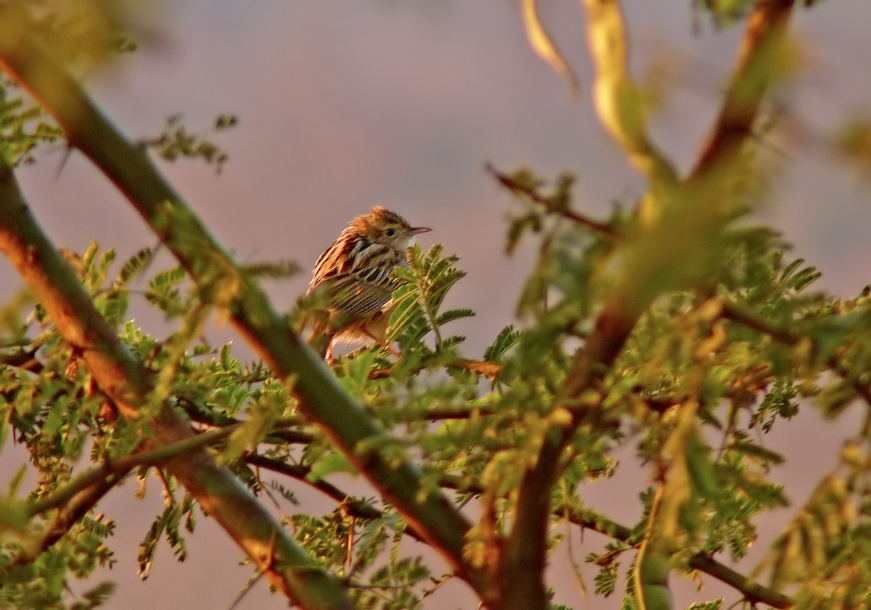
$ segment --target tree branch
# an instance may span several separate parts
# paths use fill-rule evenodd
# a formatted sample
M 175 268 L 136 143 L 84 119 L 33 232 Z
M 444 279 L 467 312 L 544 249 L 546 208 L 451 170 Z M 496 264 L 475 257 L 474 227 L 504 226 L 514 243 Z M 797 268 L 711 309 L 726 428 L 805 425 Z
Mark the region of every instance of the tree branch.
M 12 9 L 0 9 L 0 65 L 37 98 L 63 129 L 71 145 L 82 151 L 120 189 L 197 283 L 203 299 L 227 310 L 235 326 L 280 379 L 294 378 L 293 390 L 306 417 L 317 424 L 371 483 L 446 560 L 454 571 L 472 585 L 485 602 L 497 594 L 482 571 L 470 567 L 463 559 L 463 538 L 471 525 L 439 491 L 423 485 L 421 470 L 408 460 L 398 461 L 394 450 L 388 460 L 379 449 L 387 434 L 364 409 L 343 390 L 322 361 L 291 332 L 285 319 L 276 312 L 257 283 L 236 264 L 179 196 L 158 173 L 142 150 L 122 137 L 93 104 L 78 84 L 58 65 Z
M 587 227 L 610 237 L 617 237 L 617 232 L 611 226 L 588 217 L 566 207 L 556 207 L 552 200 L 543 196 L 533 188 L 519 182 L 510 176 L 499 171 L 488 162 L 486 169 L 499 183 L 514 194 L 528 199 L 542 206 L 547 210 L 560 215 L 582 226 Z
M 65 486 L 34 502 L 29 511 L 31 517 L 52 509 L 64 506 L 75 496 L 88 488 L 105 480 L 114 484 L 131 470 L 142 465 L 159 463 L 208 446 L 226 438 L 235 430 L 237 426 L 230 426 L 196 435 L 174 443 L 161 446 L 154 449 L 133 454 L 114 461 L 108 459 L 100 465 L 82 472 Z
M 704 553 L 696 552 L 688 559 L 688 565 L 693 569 L 707 574 L 736 589 L 749 601 L 767 604 L 776 608 L 792 608 L 796 602 L 791 598 L 756 582 Z M 560 504 L 552 507 L 552 516 L 556 518 L 567 518 L 570 522 L 583 528 L 592 530 L 610 538 L 632 545 L 638 545 L 637 536 L 631 528 L 613 521 L 592 509 L 582 509 L 566 504 Z M 485 487 L 476 481 L 461 480 L 458 476 L 442 475 L 439 484 L 443 487 L 454 489 L 467 493 L 484 494 Z
M 759 584 L 701 551 L 689 556 L 688 564 L 691 568 L 707 574 L 736 589 L 749 601 L 766 604 L 776 608 L 792 608 L 795 604 L 794 600 L 770 588 Z M 251 454 L 244 457 L 245 461 L 251 465 L 293 478 L 309 485 L 336 501 L 349 515 L 365 520 L 382 518 L 384 513 L 370 504 L 355 499 L 335 486 L 325 481 L 312 481 L 307 478 L 310 472 L 310 468 L 300 465 L 291 465 L 257 454 Z M 553 506 L 551 515 L 559 519 L 564 518 L 583 529 L 591 530 L 613 539 L 632 545 L 638 545 L 637 535 L 631 528 L 618 523 L 591 509 L 584 509 L 564 503 Z M 446 474 L 439 477 L 439 485 L 443 488 L 479 495 L 485 494 L 486 489 L 478 480 Z M 421 541 L 415 530 L 405 529 L 404 534 Z
M 377 520 L 384 516 L 383 512 L 369 503 L 358 499 L 346 493 L 334 485 L 322 479 L 312 481 L 309 477 L 311 471 L 310 467 L 298 464 L 289 464 L 255 453 L 244 455 L 243 460 L 250 465 L 290 477 L 306 484 L 334 500 L 339 504 L 342 511 L 353 517 L 365 520 Z M 402 532 L 420 542 L 426 542 L 414 529 L 407 528 Z
M 478 375 L 494 380 L 496 379 L 501 371 L 502 363 L 495 361 L 460 359 L 442 364 L 447 368 L 472 371 Z M 391 366 L 372 370 L 369 375 L 370 380 L 384 379 L 390 377 L 393 373 L 395 365 Z M 424 370 L 427 366 L 421 365 L 418 370 Z
M 141 421 L 140 408 L 147 405 L 152 382 L 151 373 L 134 358 L 100 314 L 71 269 L 53 247 L 30 215 L 10 167 L 0 167 L 0 247 L 37 297 L 66 341 L 76 349 L 103 391 L 117 406 L 126 420 Z M 204 448 L 183 457 L 175 456 L 167 459 L 165 465 L 255 562 L 269 574 L 273 583 L 306 608 L 349 608 L 350 603 L 344 590 L 334 578 L 322 571 L 236 479 L 228 469 L 219 467 Z M 185 421 L 164 403 L 157 414 L 147 422 L 154 435 L 143 439 L 143 448 L 156 449 L 193 438 L 193 432 Z M 9 34 L 8 10 L 0 10 L 0 50 L 7 51 L 6 45 L 16 40 Z M 82 509 L 106 490 L 98 485 L 91 488 L 91 497 L 83 498 Z
M 738 57 L 736 69 L 728 89 L 725 100 L 717 120 L 707 138 L 690 176 L 690 180 L 698 180 L 707 172 L 723 166 L 736 156 L 747 139 L 752 136 L 753 128 L 761 101 L 775 71 L 777 56 L 795 0 L 757 0 L 753 11 L 748 20 Z
M 31 505 L 28 511 L 30 518 L 53 509 L 59 509 L 39 543 L 14 559 L 10 565 L 20 565 L 31 561 L 66 535 L 70 528 L 94 508 L 98 501 L 134 468 L 141 465 L 153 463 L 194 450 L 219 441 L 228 436 L 234 428 L 227 428 L 209 432 L 149 451 L 141 452 L 114 461 L 109 461 L 81 473 L 63 487 L 36 501 Z
M 42 365 L 36 357 L 36 348 L 26 350 L 20 347 L 9 351 L 0 351 L 0 365 L 10 366 L 34 373 L 38 373 L 43 369 Z
M 685 217 L 683 222 L 699 220 L 696 233 L 714 236 L 727 217 L 703 210 L 697 219 L 687 215 L 693 192 L 700 192 L 691 181 L 679 183 L 671 165 L 648 140 L 640 99 L 627 70 L 628 41 L 618 0 L 585 0 L 588 17 L 588 35 L 596 72 L 595 103 L 601 121 L 623 147 L 630 161 L 648 178 L 648 201 L 655 203 L 658 214 L 643 213 L 651 207 L 641 209 L 647 231 L 624 244 L 626 264 L 605 299 L 592 334 L 575 357 L 554 409 L 566 408 L 570 415 L 563 425 L 553 427 L 544 442 L 535 465 L 526 472 L 519 491 L 513 527 L 506 542 L 500 576 L 504 585 L 516 589 L 509 596 L 517 601 L 516 608 L 541 606 L 544 595 L 543 571 L 546 557 L 546 535 L 550 509 L 550 492 L 560 468 L 565 446 L 577 428 L 602 401 L 593 388 L 609 371 L 642 313 L 666 287 L 683 288 L 697 270 L 678 271 L 679 257 L 695 256 L 691 241 L 652 259 L 657 241 L 674 228 L 659 222 L 664 211 L 670 211 L 669 222 Z M 769 64 L 755 55 L 767 55 L 784 28 L 792 1 L 758 2 L 747 28 L 740 65 L 753 67 L 757 81 L 750 93 L 728 97 L 725 116 L 741 115 L 743 124 L 751 125 L 770 73 L 758 69 Z M 740 136 L 716 137 L 718 144 L 707 147 L 697 167 L 707 170 L 723 169 L 747 134 L 745 130 Z M 669 284 L 656 278 L 674 276 Z M 747 78 L 740 69 L 736 81 Z M 738 123 L 723 119 L 724 126 Z M 747 85 L 737 87 L 743 93 Z M 734 112 L 738 104 L 742 113 Z
M 797 604 L 792 598 L 762 585 L 726 566 L 716 561 L 709 556 L 702 553 L 696 553 L 689 558 L 689 565 L 694 569 L 706 573 L 740 591 L 751 604 L 762 603 L 780 609 L 793 608 Z
M 39 543 L 23 552 L 13 559 L 3 570 L 8 570 L 12 567 L 29 563 L 65 536 L 73 526 L 93 509 L 96 505 L 117 483 L 117 477 L 103 477 L 72 494 L 53 517 L 50 527 L 44 532 Z
M 251 465 L 290 477 L 311 486 L 340 504 L 342 510 L 359 519 L 372 520 L 383 518 L 383 512 L 368 503 L 362 502 L 333 485 L 323 480 L 315 481 L 308 479 L 310 468 L 302 465 L 292 465 L 257 454 L 249 454 L 242 459 Z M 767 604 L 776 608 L 792 608 L 795 604 L 794 600 L 770 588 L 759 584 L 701 551 L 689 556 L 688 564 L 691 568 L 707 574 L 736 589 L 749 601 Z M 632 545 L 638 545 L 638 536 L 633 529 L 618 523 L 591 509 L 581 508 L 562 502 L 552 507 L 551 516 L 558 519 L 565 519 L 583 529 L 591 530 L 613 539 Z M 486 489 L 477 478 L 444 474 L 439 477 L 438 486 L 466 494 L 484 495 Z M 414 530 L 406 529 L 403 533 L 419 541 L 423 541 Z
M 594 103 L 601 122 L 625 151 L 629 160 L 648 180 L 652 187 L 675 185 L 678 177 L 670 162 L 649 139 L 642 99 L 628 71 L 629 42 L 619 0 L 583 0 L 586 7 L 588 38 L 595 71 L 594 94 Z
M 516 589 L 509 598 L 518 600 L 514 608 L 538 607 L 545 594 L 543 578 L 547 549 L 547 526 L 552 510 L 550 504 L 551 490 L 557 477 L 565 447 L 580 424 L 597 409 L 601 402 L 600 395 L 580 402 L 581 395 L 604 377 L 618 355 L 641 313 L 630 314 L 623 310 L 623 304 L 612 300 L 607 302 L 597 321 L 594 332 L 576 357 L 566 379 L 558 404 L 573 404 L 564 425 L 554 426 L 546 436 L 537 461 L 524 475 L 518 495 L 513 527 L 506 542 L 500 574 L 504 586 Z M 526 581 L 521 584 L 511 584 L 521 576 Z

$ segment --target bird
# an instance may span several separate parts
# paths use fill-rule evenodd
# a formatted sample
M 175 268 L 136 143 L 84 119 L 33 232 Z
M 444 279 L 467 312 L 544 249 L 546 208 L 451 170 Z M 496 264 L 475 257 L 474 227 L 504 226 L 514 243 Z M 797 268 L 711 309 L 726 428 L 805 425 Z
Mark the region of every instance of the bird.
M 325 304 L 308 341 L 326 361 L 332 361 L 332 343 L 372 339 L 398 355 L 386 342 L 387 326 L 392 308 L 392 293 L 401 283 L 394 275 L 395 268 L 408 265 L 406 249 L 411 245 L 417 235 L 431 231 L 429 227 L 412 227 L 400 214 L 376 205 L 369 211 L 352 219 L 333 244 L 324 251 L 315 264 L 306 296 L 319 295 Z

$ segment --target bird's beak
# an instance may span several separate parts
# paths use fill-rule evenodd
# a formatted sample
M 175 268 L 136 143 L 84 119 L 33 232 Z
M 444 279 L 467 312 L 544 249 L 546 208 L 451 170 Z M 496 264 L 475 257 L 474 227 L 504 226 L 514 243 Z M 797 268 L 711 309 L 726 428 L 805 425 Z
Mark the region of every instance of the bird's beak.
M 411 236 L 413 236 L 431 231 L 433 229 L 426 227 L 415 227 L 417 228 L 412 228 L 409 234 Z

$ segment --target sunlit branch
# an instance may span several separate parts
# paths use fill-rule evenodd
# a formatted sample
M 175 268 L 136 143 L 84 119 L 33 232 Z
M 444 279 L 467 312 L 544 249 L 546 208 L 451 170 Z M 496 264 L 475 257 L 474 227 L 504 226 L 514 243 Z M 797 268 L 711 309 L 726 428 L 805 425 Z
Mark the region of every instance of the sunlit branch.
M 128 420 L 141 420 L 140 407 L 147 405 L 152 382 L 152 374 L 137 361 L 98 312 L 81 283 L 32 218 L 10 168 L 4 166 L 0 171 L 0 247 L 34 293 L 66 341 L 76 350 L 103 391 Z M 294 599 L 311 607 L 347 608 L 350 604 L 346 593 L 337 581 L 319 568 L 274 519 L 248 492 L 226 468 L 219 467 L 205 448 L 183 455 L 168 458 L 165 465 L 261 568 L 269 571 L 272 581 Z M 193 438 L 193 433 L 188 424 L 164 403 L 157 414 L 149 419 L 148 427 L 154 435 L 143 438 L 143 448 L 149 451 Z M 6 57 L 11 42 L 17 50 L 16 29 L 11 27 L 6 11 L 0 9 L 0 56 Z
M 522 0 L 523 19 L 528 39 L 533 50 L 557 72 L 566 82 L 570 95 L 573 99 L 577 97 L 580 86 L 577 77 L 562 55 L 541 21 L 537 5 L 537 0 Z
M 690 176 L 693 181 L 709 171 L 715 171 L 736 156 L 743 145 L 752 135 L 760 103 L 776 71 L 777 56 L 795 0 L 757 0 L 748 20 L 734 73 L 718 118 L 707 137 Z
M 676 172 L 668 160 L 650 140 L 648 135 L 643 100 L 628 70 L 629 43 L 621 7 L 618 0 L 584 0 L 587 17 L 587 35 L 595 71 L 594 92 L 595 107 L 603 125 L 623 148 L 632 164 L 645 176 L 654 188 L 672 185 L 677 182 Z
M 270 304 L 260 286 L 233 261 L 178 194 L 162 179 L 141 148 L 124 138 L 97 109 L 79 85 L 50 56 L 13 9 L 0 9 L 0 67 L 35 96 L 63 129 L 69 142 L 83 153 L 119 188 L 197 283 L 204 299 L 227 311 L 234 325 L 280 378 L 294 380 L 293 390 L 304 415 L 322 428 L 329 438 L 428 542 L 441 553 L 455 572 L 470 583 L 485 601 L 499 594 L 482 571 L 467 564 L 463 555 L 464 537 L 471 525 L 438 490 L 425 487 L 420 470 L 410 461 L 398 461 L 394 452 L 389 459 L 379 451 L 386 433 L 360 404 L 351 398 L 331 375 L 325 364 L 292 333 L 286 320 Z M 260 553 L 258 561 L 270 556 Z
M 663 288 L 657 287 L 647 275 L 656 276 L 661 271 L 638 254 L 632 274 L 620 278 L 605 299 L 592 334 L 574 359 L 555 409 L 580 402 L 580 408 L 573 406 L 563 424 L 554 427 L 546 437 L 536 462 L 524 475 L 518 495 L 514 525 L 505 544 L 503 571 L 512 574 L 525 574 L 527 582 L 518 584 L 512 593 L 528 605 L 540 604 L 544 594 L 542 576 L 546 558 L 547 525 L 550 513 L 550 491 L 560 468 L 565 446 L 579 425 L 600 400 L 594 388 L 612 366 L 642 313 Z M 649 195 L 658 206 L 687 201 L 687 185 L 678 183 L 673 168 L 648 140 L 641 101 L 627 70 L 628 43 L 620 5 L 616 0 L 585 0 L 588 16 L 588 35 L 596 72 L 595 101 L 601 121 L 623 147 L 632 163 L 648 178 Z M 755 13 L 749 22 L 745 40 L 753 40 L 760 36 L 760 19 Z M 717 153 L 706 163 L 717 164 L 725 160 Z M 749 54 L 753 55 L 758 46 L 745 42 Z M 664 256 L 661 264 L 671 264 L 672 260 Z M 768 82 L 763 74 L 760 92 Z M 711 215 L 712 222 L 717 223 L 717 215 Z

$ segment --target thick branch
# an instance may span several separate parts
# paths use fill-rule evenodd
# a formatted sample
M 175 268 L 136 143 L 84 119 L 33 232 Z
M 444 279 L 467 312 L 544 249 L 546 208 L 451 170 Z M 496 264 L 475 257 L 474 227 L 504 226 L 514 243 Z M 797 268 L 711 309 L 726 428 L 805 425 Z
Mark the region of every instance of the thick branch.
M 697 180 L 710 171 L 722 167 L 737 155 L 747 138 L 751 136 L 762 98 L 776 69 L 777 53 L 793 8 L 794 0 L 757 0 L 754 10 L 749 18 L 739 53 L 736 69 L 727 92 L 725 101 L 716 122 L 708 136 L 690 176 L 691 180 Z
M 122 137 L 93 104 L 76 82 L 65 72 L 9 9 L 0 11 L 0 61 L 7 72 L 31 92 L 56 119 L 71 144 L 88 156 L 118 187 L 196 281 L 205 300 L 227 308 L 236 327 L 280 378 L 292 378 L 302 412 L 325 431 L 334 443 L 432 546 L 441 552 L 453 570 L 469 582 L 485 600 L 495 595 L 481 572 L 470 569 L 463 560 L 463 538 L 471 525 L 438 490 L 428 490 L 422 483 L 420 470 L 411 461 L 397 462 L 394 451 L 389 461 L 379 450 L 387 434 L 359 404 L 347 395 L 330 373 L 325 364 L 292 333 L 284 319 L 271 306 L 259 286 L 230 257 L 178 195 L 157 172 L 143 151 Z
M 29 213 L 11 170 L 7 167 L 0 169 L 0 247 L 33 291 L 64 337 L 77 351 L 102 389 L 115 403 L 124 417 L 131 420 L 141 420 L 139 409 L 147 404 L 152 381 L 150 372 L 133 357 L 99 313 L 73 272 L 41 231 Z M 168 458 L 164 464 L 258 565 L 270 574 L 272 581 L 306 608 L 347 608 L 350 603 L 338 582 L 320 569 L 296 544 L 287 533 L 226 468 L 219 468 L 205 448 L 185 455 Z M 157 415 L 147 422 L 154 435 L 143 440 L 143 448 L 156 449 L 193 438 L 193 432 L 180 416 L 164 403 Z M 6 21 L 0 18 L 0 47 L 9 40 Z M 101 491 L 101 486 L 94 486 L 94 494 Z
M 668 267 L 677 260 L 667 255 L 652 263 L 645 257 L 645 241 L 658 236 L 653 232 L 626 244 L 626 267 L 605 299 L 593 333 L 575 358 L 555 408 L 566 406 L 572 416 L 566 424 L 554 427 L 546 437 L 536 463 L 524 476 L 519 493 L 513 528 L 506 543 L 501 575 L 504 585 L 516 589 L 510 596 L 517 601 L 516 608 L 541 606 L 544 598 L 543 570 L 546 556 L 546 533 L 550 512 L 550 491 L 560 468 L 565 446 L 578 426 L 601 401 L 593 390 L 610 369 L 642 313 L 663 289 L 664 282 L 653 282 L 653 278 L 675 272 Z M 650 196 L 660 210 L 667 204 L 689 205 L 692 184 L 678 184 L 673 168 L 648 140 L 641 102 L 627 70 L 628 41 L 618 0 L 586 0 L 591 51 L 596 69 L 595 101 L 600 120 L 624 148 L 630 160 L 647 177 Z M 734 132 L 734 125 L 751 125 L 771 72 L 758 68 L 770 64 L 771 49 L 783 30 L 792 1 L 767 1 L 759 2 L 749 22 L 735 85 L 714 134 L 714 144 L 707 147 L 697 167 L 707 170 L 729 170 L 728 162 L 750 130 Z M 696 256 L 687 246 L 672 252 L 672 256 Z M 726 222 L 713 217 L 715 224 L 707 230 L 714 236 L 717 222 Z M 749 70 L 757 81 L 743 83 Z M 525 583 L 517 583 L 520 574 L 524 575 Z M 685 211 L 677 208 L 678 217 Z M 674 287 L 683 287 L 679 280 Z
M 561 466 L 564 449 L 579 425 L 596 411 L 601 402 L 600 397 L 580 401 L 584 392 L 601 380 L 614 362 L 640 315 L 640 311 L 631 314 L 625 311 L 619 301 L 610 300 L 600 315 L 593 333 L 576 357 L 566 379 L 559 401 L 572 405 L 569 419 L 564 425 L 554 427 L 546 437 L 536 464 L 524 474 L 518 497 L 514 526 L 506 542 L 501 576 L 505 586 L 516 589 L 509 598 L 518 601 L 514 608 L 535 607 L 544 599 L 545 591 L 542 573 L 546 562 L 547 527 L 552 510 L 550 503 L 551 491 Z M 519 585 L 512 584 L 522 574 L 525 582 Z

